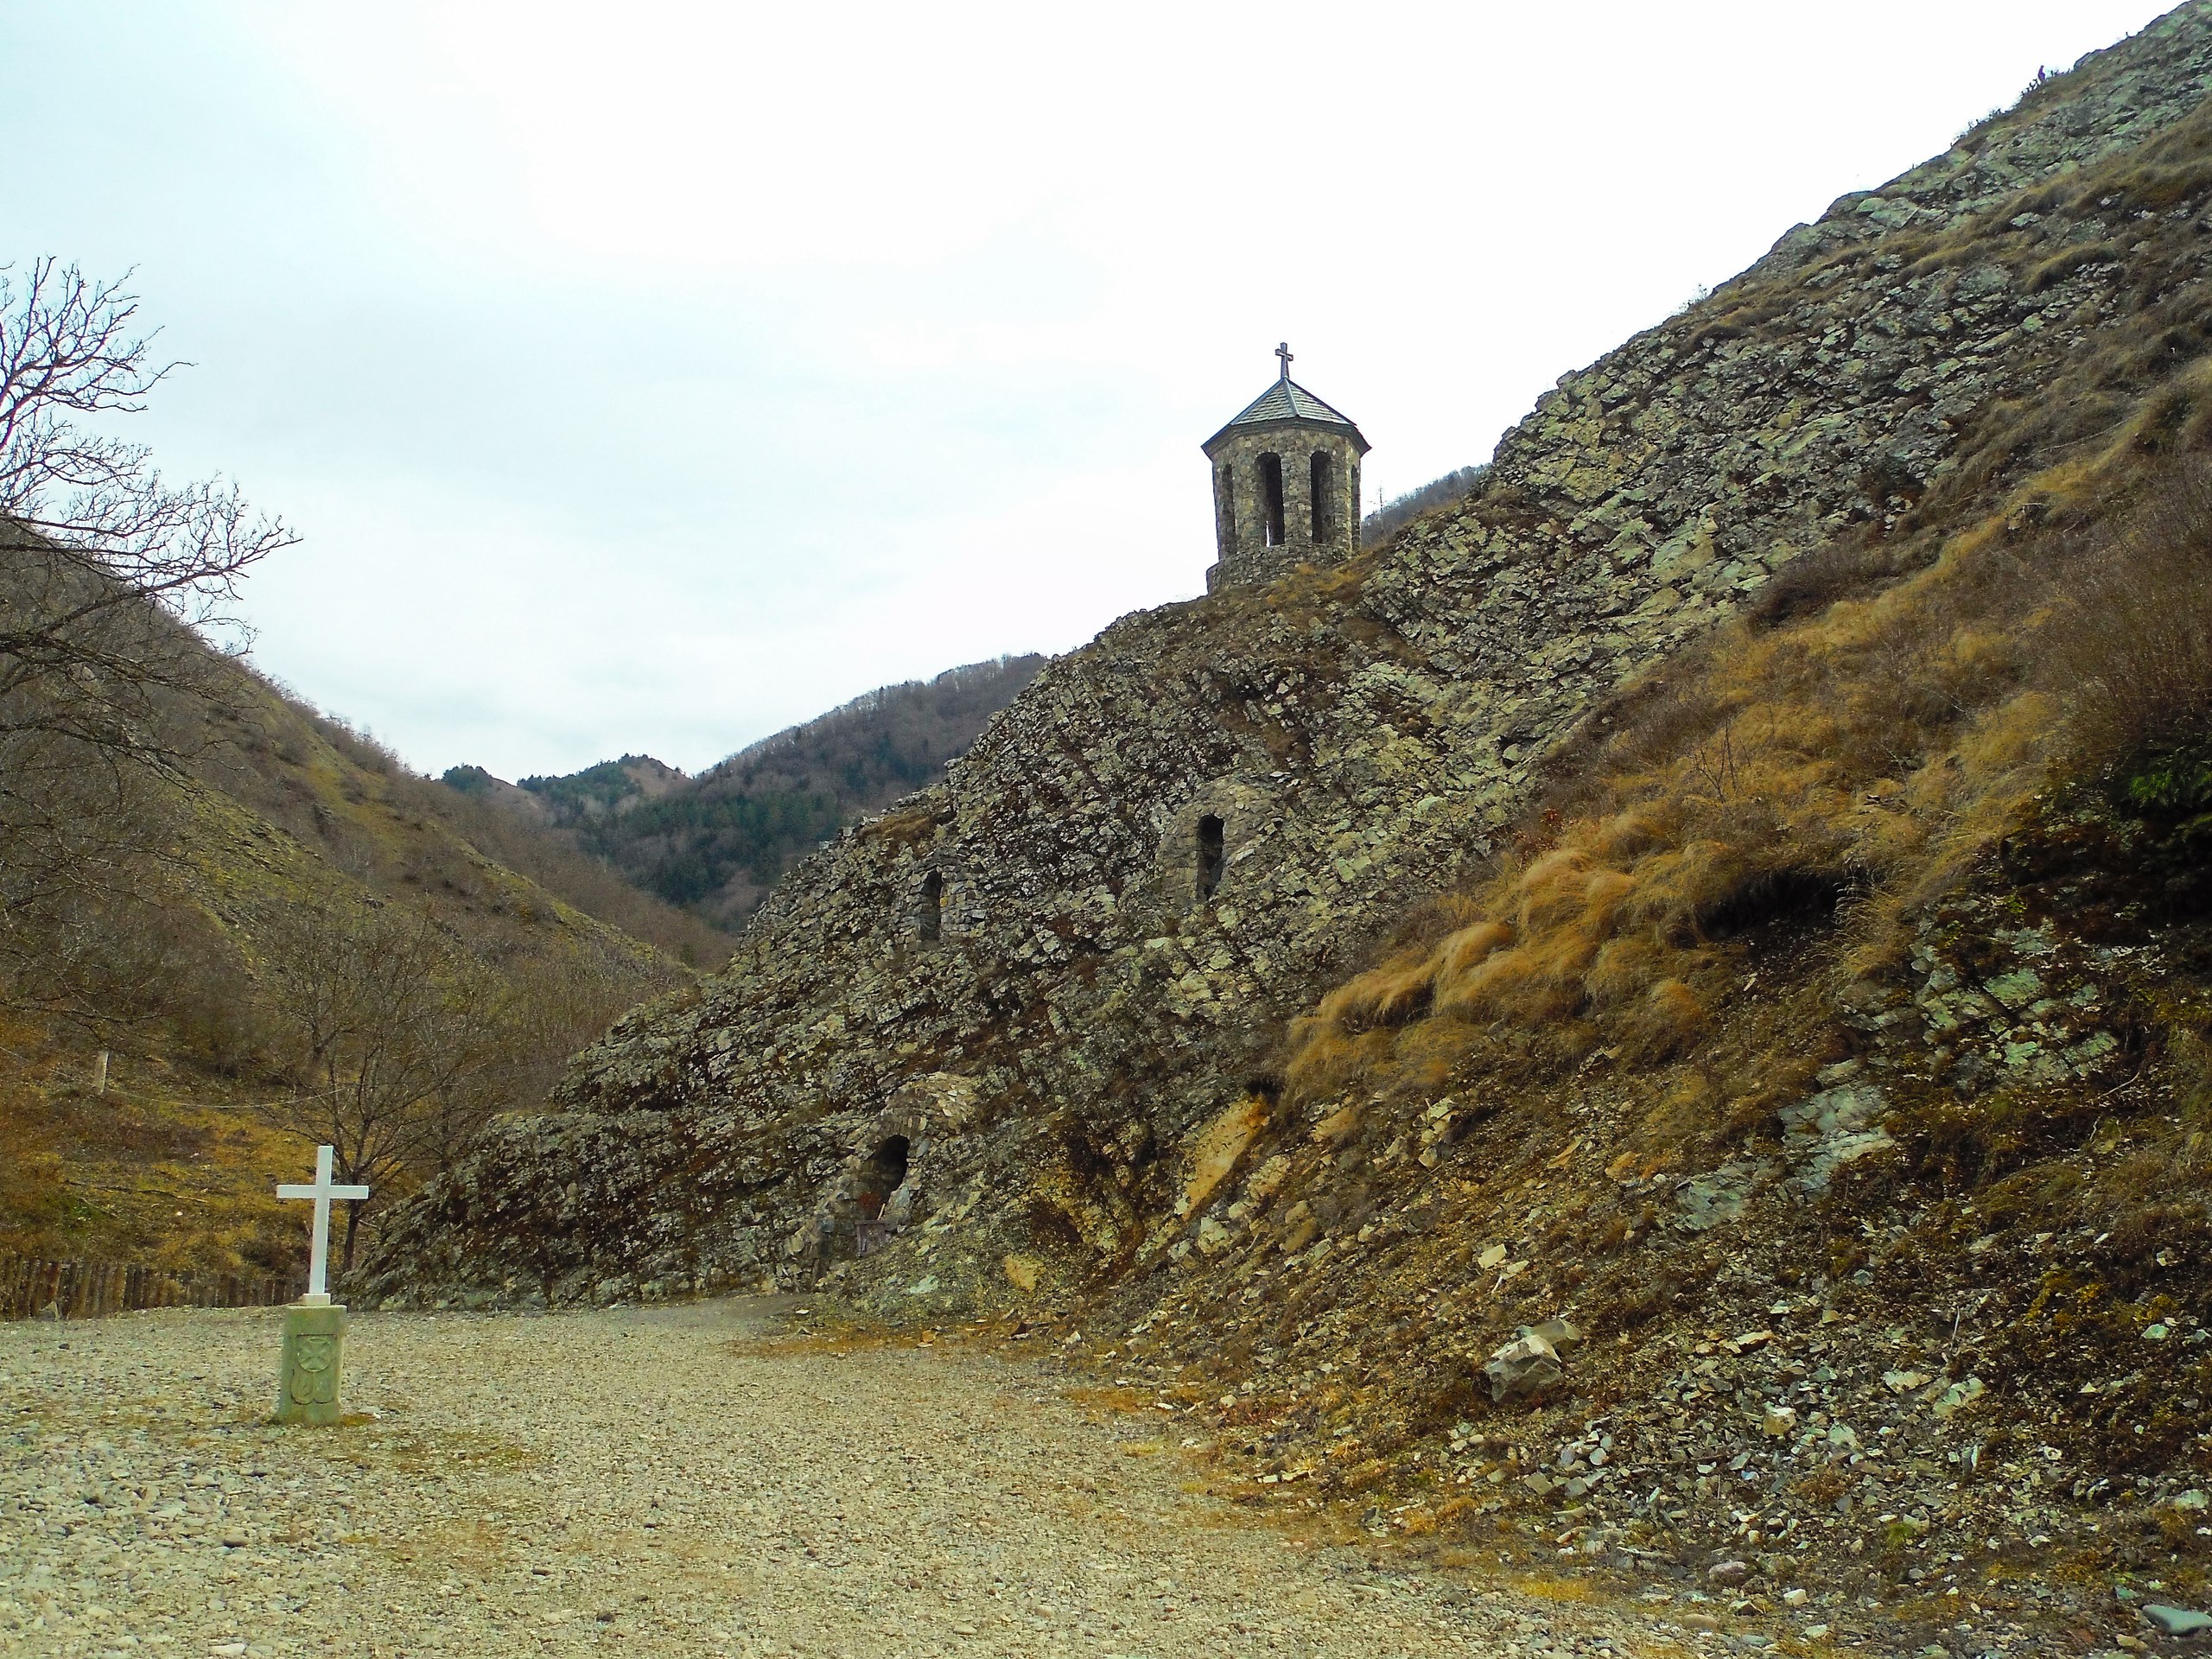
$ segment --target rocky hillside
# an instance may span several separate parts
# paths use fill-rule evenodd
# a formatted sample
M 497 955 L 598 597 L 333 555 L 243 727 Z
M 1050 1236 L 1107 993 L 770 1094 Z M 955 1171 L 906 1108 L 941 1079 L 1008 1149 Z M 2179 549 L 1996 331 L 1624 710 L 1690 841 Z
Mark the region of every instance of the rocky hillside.
M 931 679 L 882 687 L 812 721 L 765 738 L 693 779 L 648 756 L 626 756 L 563 777 L 531 777 L 510 785 L 474 767 L 454 768 L 444 776 L 447 785 L 536 825 L 548 825 L 664 903 L 684 907 L 716 927 L 741 926 L 786 872 L 840 828 L 940 777 L 947 762 L 966 751 L 988 719 L 1027 686 L 1045 664 L 1042 657 L 1028 654 L 955 668 Z
M 1732 1599 L 1777 1598 L 1833 1550 L 1827 1584 L 1909 1590 L 1930 1620 L 2083 1618 L 2082 1574 L 2133 1571 L 2193 1586 L 2207 1440 L 2202 1110 L 2208 994 L 2196 881 L 2212 654 L 2206 575 L 2212 7 L 2194 3 L 2045 85 L 1880 191 L 1849 195 L 1701 303 L 1562 381 L 1502 443 L 1480 489 L 1343 569 L 1130 617 L 1044 672 L 938 785 L 845 832 L 777 890 L 723 975 L 626 1019 L 569 1072 L 557 1116 L 498 1128 L 390 1230 L 371 1289 L 388 1300 L 661 1298 L 724 1284 L 816 1284 L 901 1319 L 998 1310 L 1208 1425 L 1262 1497 L 1362 1497 L 1377 1529 L 1497 1529 L 1592 1558 L 1679 1563 Z M 2058 1551 L 2071 1577 L 2016 1581 Z

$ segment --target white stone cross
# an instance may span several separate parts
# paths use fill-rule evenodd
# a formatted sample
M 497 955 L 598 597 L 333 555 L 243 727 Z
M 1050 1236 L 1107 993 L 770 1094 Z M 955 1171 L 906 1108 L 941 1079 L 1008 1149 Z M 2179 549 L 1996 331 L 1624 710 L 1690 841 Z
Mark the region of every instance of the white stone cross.
M 334 1147 L 321 1144 L 317 1150 L 315 1181 L 312 1184 L 280 1184 L 276 1194 L 283 1199 L 312 1199 L 315 1205 L 313 1222 L 309 1287 L 302 1305 L 327 1306 L 331 1302 L 327 1288 L 327 1238 L 332 1199 L 361 1200 L 370 1197 L 370 1188 L 363 1185 L 334 1185 L 332 1180 Z

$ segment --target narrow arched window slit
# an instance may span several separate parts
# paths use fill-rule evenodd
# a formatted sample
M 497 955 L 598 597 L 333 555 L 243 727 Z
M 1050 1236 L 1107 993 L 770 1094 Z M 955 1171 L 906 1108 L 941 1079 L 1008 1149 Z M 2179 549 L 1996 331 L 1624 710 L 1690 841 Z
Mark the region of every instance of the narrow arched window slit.
M 1286 539 L 1284 481 L 1281 455 L 1268 452 L 1258 458 L 1266 546 L 1282 546 Z
M 918 937 L 925 943 L 935 943 L 941 939 L 944 880 L 941 872 L 931 871 L 924 877 L 917 905 Z
M 1218 886 L 1225 866 L 1225 837 L 1224 819 L 1217 816 L 1208 815 L 1199 818 L 1197 829 L 1197 896 L 1200 901 L 1210 900 Z

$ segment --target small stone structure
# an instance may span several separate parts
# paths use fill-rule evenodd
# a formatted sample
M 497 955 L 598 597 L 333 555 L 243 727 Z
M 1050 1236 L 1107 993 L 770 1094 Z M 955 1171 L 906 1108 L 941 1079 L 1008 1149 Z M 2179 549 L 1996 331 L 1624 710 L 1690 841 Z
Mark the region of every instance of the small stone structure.
M 983 918 L 977 910 L 975 884 L 957 865 L 931 857 L 916 865 L 908 874 L 909 884 L 903 901 L 906 913 L 898 919 L 897 936 L 906 949 L 923 951 L 957 945 L 975 931 Z
M 1232 584 L 1262 584 L 1303 563 L 1329 566 L 1348 559 L 1357 548 L 1361 459 L 1370 447 L 1351 421 L 1289 378 L 1290 353 L 1286 343 L 1276 349 L 1281 365 L 1277 381 L 1202 447 L 1212 467 L 1218 559 L 1206 574 L 1209 594 Z
M 276 1422 L 334 1427 L 341 1421 L 340 1382 L 346 1307 L 340 1304 L 307 1305 L 293 1304 L 284 1310 L 279 1368 L 280 1386 L 275 1414 Z
M 823 1188 L 808 1227 L 791 1243 L 791 1253 L 802 1259 L 810 1275 L 836 1259 L 862 1255 L 919 1218 L 928 1175 L 944 1144 L 972 1123 L 977 1106 L 973 1081 L 950 1073 L 932 1073 L 900 1086 L 886 1106 L 850 1137 L 849 1154 L 836 1176 Z
M 1237 867 L 1257 850 L 1261 838 L 1280 817 L 1280 805 L 1262 779 L 1236 776 L 1208 781 L 1179 806 L 1160 816 L 1160 840 L 1159 876 L 1164 912 L 1173 914 L 1233 897 L 1239 885 Z

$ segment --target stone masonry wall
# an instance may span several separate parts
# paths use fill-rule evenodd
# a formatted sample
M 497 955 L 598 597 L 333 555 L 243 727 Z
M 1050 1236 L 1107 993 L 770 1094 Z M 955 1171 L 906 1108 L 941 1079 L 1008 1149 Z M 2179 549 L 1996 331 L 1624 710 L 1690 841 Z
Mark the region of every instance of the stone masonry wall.
M 1305 563 L 1330 567 L 1351 558 L 1357 550 L 1361 457 L 1357 445 L 1338 429 L 1285 423 L 1236 429 L 1214 454 L 1218 561 L 1207 573 L 1209 594 L 1231 585 L 1269 582 Z M 1268 545 L 1261 457 L 1277 454 L 1282 464 L 1285 538 L 1281 545 Z M 1325 503 L 1323 535 L 1313 535 L 1311 460 L 1315 452 L 1326 454 L 1335 471 L 1335 499 Z M 1225 481 L 1230 495 L 1230 512 L 1220 512 L 1219 493 Z

